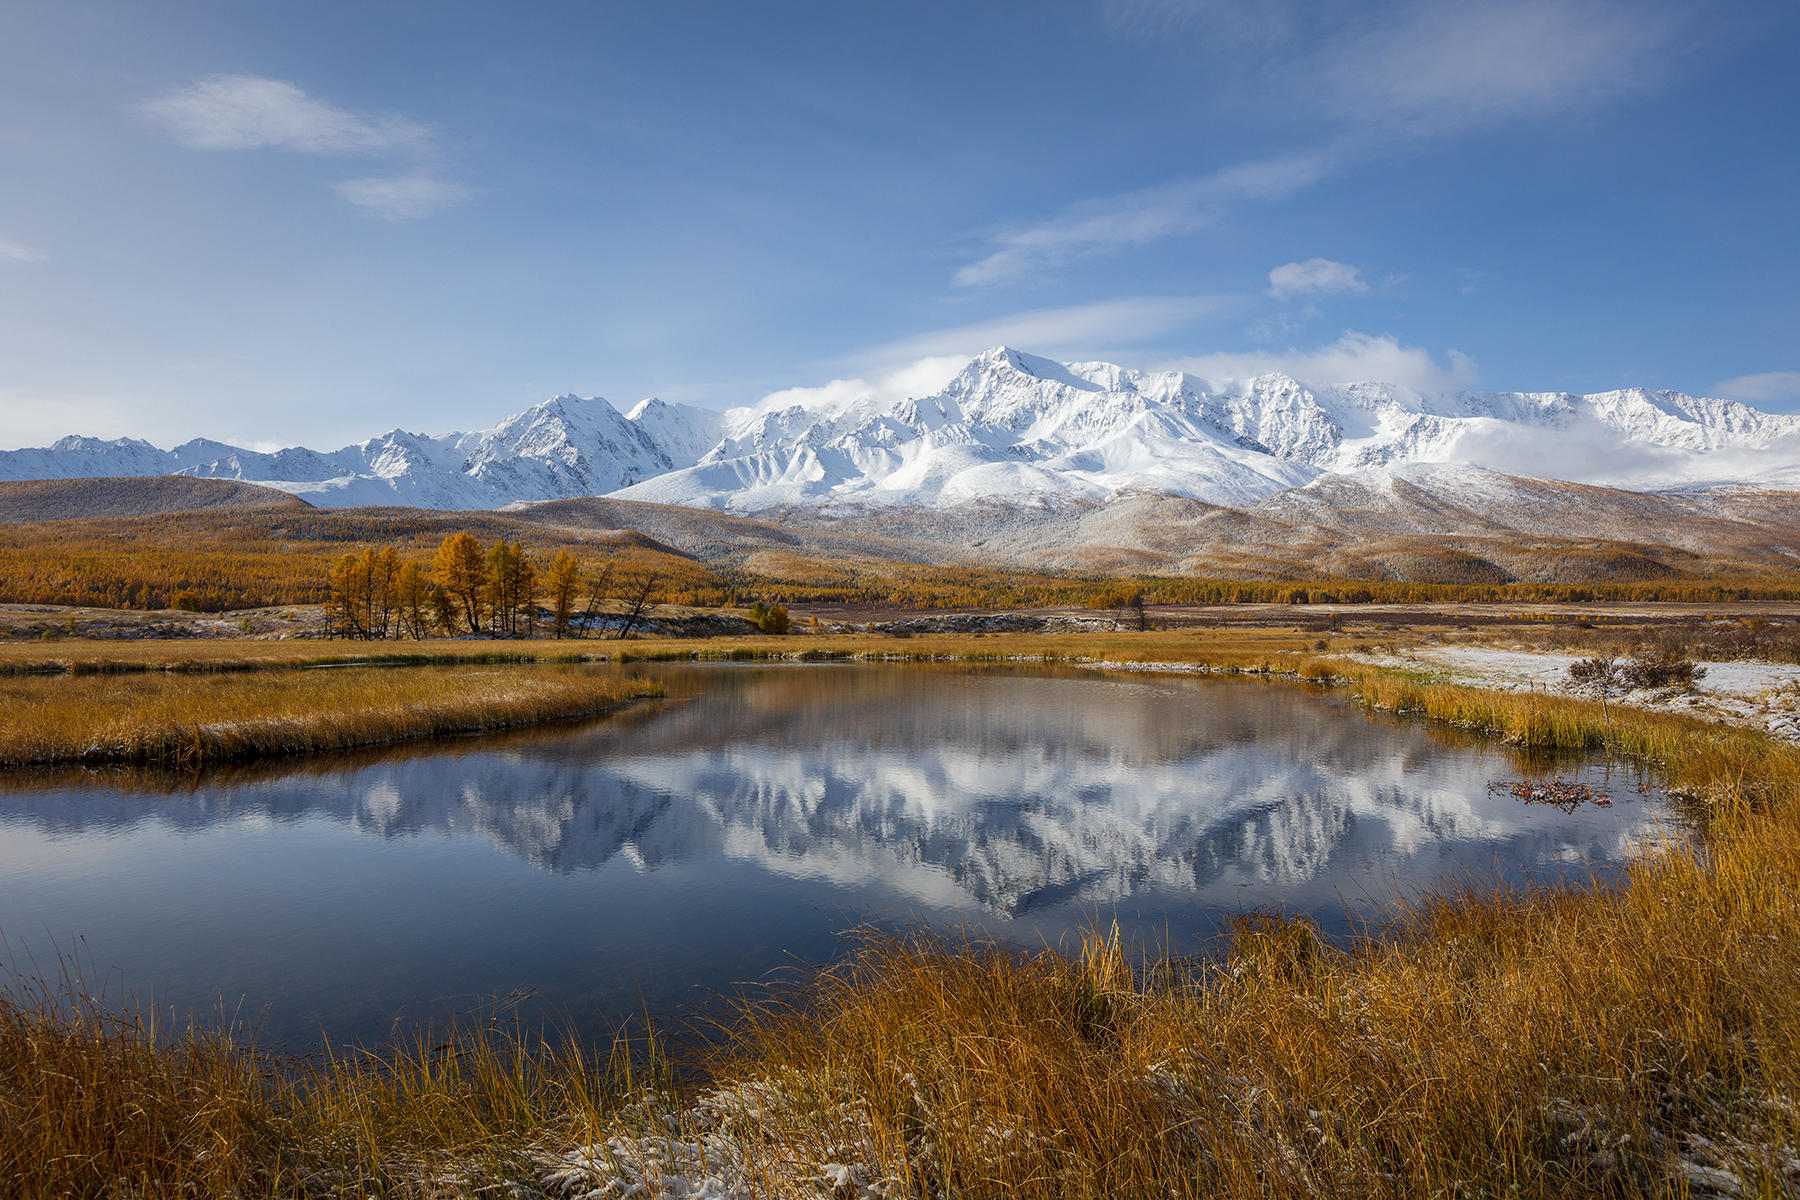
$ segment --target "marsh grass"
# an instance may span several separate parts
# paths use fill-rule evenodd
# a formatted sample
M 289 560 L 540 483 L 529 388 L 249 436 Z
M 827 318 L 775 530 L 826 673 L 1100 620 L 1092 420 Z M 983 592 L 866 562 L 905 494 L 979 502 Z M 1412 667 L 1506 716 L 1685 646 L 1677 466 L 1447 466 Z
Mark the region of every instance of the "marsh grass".
M 15 991 L 0 998 L 0 1193 L 51 1195 L 667 1195 L 1087 1197 L 1794 1195 L 1800 1172 L 1800 754 L 1759 734 L 1657 713 L 1606 716 L 1591 701 L 1464 689 L 1316 658 L 1311 677 L 1338 680 L 1369 707 L 1415 714 L 1538 748 L 1599 746 L 1655 762 L 1693 798 L 1694 826 L 1609 878 L 1574 887 L 1464 887 L 1400 898 L 1347 944 L 1273 911 L 1238 914 L 1206 960 L 1156 961 L 1099 928 L 1075 945 L 1033 951 L 924 932 L 862 930 L 842 961 L 728 1008 L 693 1059 L 676 1069 L 653 1038 L 587 1052 L 571 1041 L 512 1039 L 485 1029 L 274 1069 L 229 1035 L 193 1028 L 157 1040 L 143 1024 L 65 1007 L 51 1020 Z
M 26 675 L 122 675 L 152 673 L 193 674 L 224 674 L 312 667 L 566 664 L 605 661 L 610 657 L 593 646 L 558 642 L 391 643 L 381 648 L 369 644 L 232 640 L 194 641 L 148 640 L 132 642 L 74 642 L 0 645 L 0 677 Z
M 661 694 L 660 685 L 581 667 L 494 666 L 390 670 L 354 667 L 327 671 L 290 671 L 229 674 L 152 674 L 0 677 L 0 765 L 110 763 L 197 766 L 207 763 L 293 755 L 596 714 L 636 698 Z
M 599 1129 L 608 1114 L 648 1087 L 668 1090 L 671 1071 L 656 1042 L 623 1031 L 596 1059 L 577 1041 L 513 1033 L 500 1021 L 418 1032 L 411 1041 L 379 1050 L 333 1047 L 304 1060 L 262 1051 L 247 1028 L 233 1021 L 172 1031 L 158 1028 L 154 1011 L 117 996 L 95 995 L 66 959 L 60 978 L 17 977 L 0 991 L 0 1195 L 19 1197 L 460 1196 L 508 1191 L 507 1182 L 534 1178 L 546 1139 L 561 1143 Z

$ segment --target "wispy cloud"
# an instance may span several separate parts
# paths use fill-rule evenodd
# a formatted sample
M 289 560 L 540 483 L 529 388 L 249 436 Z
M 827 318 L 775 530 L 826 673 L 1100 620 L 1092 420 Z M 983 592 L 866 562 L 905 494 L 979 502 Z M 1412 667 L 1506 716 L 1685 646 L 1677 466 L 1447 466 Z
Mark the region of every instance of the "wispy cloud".
M 0 239 L 0 258 L 9 259 L 20 262 L 36 264 L 47 261 L 47 255 L 21 243 Z
M 213 75 L 144 103 L 141 110 L 167 127 L 179 142 L 191 148 L 207 150 L 245 150 L 269 147 L 320 155 L 382 155 L 421 147 L 429 136 L 424 127 L 400 116 L 364 117 L 316 99 L 291 83 L 248 75 Z
M 378 177 L 350 180 L 334 185 L 334 189 L 345 199 L 374 215 L 396 220 L 424 217 L 442 208 L 466 199 L 471 191 L 462 185 L 425 175 L 391 177 Z
M 1179 297 L 1131 297 L 1084 305 L 1032 310 L 934 331 L 858 351 L 827 365 L 849 373 L 820 386 L 790 388 L 768 394 L 756 403 L 757 408 L 833 408 L 864 396 L 886 401 L 931 395 L 944 388 L 979 352 L 1001 344 L 1052 358 L 1079 360 L 1111 352 L 1114 347 L 1137 346 L 1237 304 L 1236 297 L 1203 295 Z
M 954 280 L 961 286 L 981 286 L 1009 281 L 1043 267 L 1056 266 L 1091 255 L 1142 245 L 1203 228 L 1218 220 L 1227 202 L 1244 199 L 1278 199 L 1309 188 L 1336 169 L 1342 150 L 1322 151 L 1239 164 L 1196 181 L 1180 182 L 1075 205 L 1051 221 L 993 233 L 986 239 L 998 249 L 957 271 Z
M 1662 83 L 1688 17 L 1681 9 L 1649 0 L 1512 0 L 1506 4 L 1432 1 L 1403 8 L 1395 21 L 1373 24 L 1332 46 L 1323 57 L 1324 98 L 1346 116 L 1367 121 L 1404 121 L 1414 133 L 1454 131 L 1516 118 L 1544 116 L 1601 103 L 1627 92 L 1647 90 Z
M 437 153 L 433 135 L 427 127 L 399 114 L 364 115 L 343 109 L 312 96 L 292 83 L 254 76 L 221 74 L 207 77 L 141 104 L 142 113 L 168 130 L 178 143 L 193 149 L 215 151 L 274 149 L 330 157 L 398 158 L 415 164 L 399 175 L 348 180 L 334 186 L 341 196 L 374 215 L 395 219 L 423 217 L 472 194 L 466 186 L 438 177 L 426 164 Z
M 1284 352 L 1222 353 L 1185 357 L 1156 365 L 1161 369 L 1178 369 L 1208 380 L 1243 379 L 1278 372 L 1306 382 L 1340 384 L 1377 381 L 1396 384 L 1424 392 L 1449 391 L 1473 387 L 1479 379 L 1474 360 L 1456 350 L 1448 351 L 1449 367 L 1440 366 L 1426 349 L 1403 346 L 1392 336 L 1375 336 L 1349 331 L 1334 343 L 1308 350 L 1290 349 Z
M 953 276 L 961 287 L 999 284 L 1085 257 L 1138 246 L 1215 225 L 1233 201 L 1281 200 L 1402 144 L 1520 118 L 1541 117 L 1602 103 L 1627 92 L 1655 87 L 1667 79 L 1688 14 L 1659 0 L 1519 0 L 1504 4 L 1416 0 L 1372 12 L 1352 9 L 1334 25 L 1283 0 L 1113 0 L 1106 7 L 1115 29 L 1127 36 L 1204 36 L 1214 41 L 1260 43 L 1267 51 L 1266 73 L 1276 87 L 1334 131 L 1310 149 L 1242 163 L 1203 177 L 1084 202 L 1046 220 L 999 228 L 986 236 L 992 250 Z M 1325 28 L 1321 43 L 1308 49 L 1294 45 L 1297 35 Z
M 1104 0 L 1101 11 L 1116 32 L 1130 36 L 1153 38 L 1180 37 L 1198 32 L 1233 45 L 1265 43 L 1282 39 L 1292 33 L 1300 15 L 1288 0 Z
M 1722 397 L 1752 404 L 1800 400 L 1800 372 L 1770 372 L 1736 377 L 1715 384 L 1712 391 Z
M 1276 267 L 1269 272 L 1270 294 L 1278 299 L 1285 300 L 1297 295 L 1323 295 L 1349 291 L 1367 294 L 1369 288 L 1356 267 L 1322 258 L 1315 258 L 1302 262 L 1289 263 Z
M 1082 305 L 1031 310 L 921 334 L 850 355 L 846 362 L 886 368 L 926 357 L 968 357 L 1000 344 L 1051 357 L 1077 358 L 1122 346 L 1140 345 L 1235 304 L 1235 297 L 1202 295 L 1166 297 L 1131 297 Z

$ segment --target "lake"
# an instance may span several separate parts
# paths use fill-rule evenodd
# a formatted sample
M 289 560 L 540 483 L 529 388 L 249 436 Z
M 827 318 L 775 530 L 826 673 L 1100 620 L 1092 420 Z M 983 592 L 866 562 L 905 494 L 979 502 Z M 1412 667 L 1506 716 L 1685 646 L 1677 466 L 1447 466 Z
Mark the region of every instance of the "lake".
M 958 925 L 1028 944 L 1054 943 L 1097 921 L 1179 954 L 1205 950 L 1226 914 L 1268 904 L 1312 916 L 1339 933 L 1396 894 L 1457 879 L 1538 878 L 1604 870 L 1664 831 L 1670 814 L 1639 774 L 1582 758 L 1524 764 L 1513 749 L 1349 706 L 1340 694 L 1250 680 L 1105 675 L 1071 668 L 789 664 L 613 667 L 663 679 L 671 699 L 595 721 L 187 776 L 61 771 L 0 775 L 0 928 L 20 969 L 50 970 L 73 947 L 86 971 L 180 1016 L 225 1012 L 255 1021 L 267 1041 L 303 1050 L 321 1038 L 379 1040 L 418 1021 L 489 1011 L 496 997 L 530 993 L 507 1011 L 596 1031 L 633 1012 L 665 1013 L 841 950 L 843 929 L 868 920 Z M 1489 784 L 1551 772 L 1608 791 L 1612 808 L 1526 805 Z

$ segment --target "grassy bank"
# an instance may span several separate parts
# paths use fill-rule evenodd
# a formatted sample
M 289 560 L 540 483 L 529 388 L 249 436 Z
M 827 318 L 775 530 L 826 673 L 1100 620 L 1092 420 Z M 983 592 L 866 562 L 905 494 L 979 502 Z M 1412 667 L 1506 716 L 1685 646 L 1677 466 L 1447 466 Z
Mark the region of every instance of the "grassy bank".
M 194 641 L 148 639 L 134 642 L 68 641 L 46 643 L 0 644 L 0 677 L 31 675 L 123 675 L 153 673 L 186 674 L 227 674 L 321 666 L 544 665 L 616 660 L 603 643 L 558 641 L 450 641 L 366 643 L 343 641 L 260 641 L 233 639 Z
M 216 1030 L 165 1035 L 84 996 L 79 983 L 0 997 L 0 1193 L 24 1195 L 682 1195 L 673 1182 L 717 1181 L 712 1195 L 1054 1197 L 1788 1195 L 1800 1182 L 1800 754 L 1754 733 L 1656 713 L 1608 713 L 1584 701 L 1444 686 L 1322 657 L 1294 669 L 1340 680 L 1370 706 L 1410 712 L 1535 746 L 1596 746 L 1655 760 L 1694 798 L 1699 840 L 1632 865 L 1617 885 L 1586 890 L 1458 891 L 1395 905 L 1389 924 L 1347 948 L 1326 944 L 1305 924 L 1254 913 L 1235 921 L 1213 962 L 1146 962 L 1099 931 L 1066 956 L 871 933 L 845 962 L 732 1016 L 704 1053 L 675 1069 L 646 1042 L 582 1051 L 520 1045 L 491 1034 L 429 1038 L 410 1048 L 303 1064 L 268 1061 Z
M 463 666 L 402 671 L 353 667 L 223 674 L 153 673 L 102 675 L 0 677 L 0 766 L 81 762 L 192 766 L 366 746 L 437 735 L 499 729 L 602 712 L 637 697 L 661 694 L 660 686 L 579 667 Z

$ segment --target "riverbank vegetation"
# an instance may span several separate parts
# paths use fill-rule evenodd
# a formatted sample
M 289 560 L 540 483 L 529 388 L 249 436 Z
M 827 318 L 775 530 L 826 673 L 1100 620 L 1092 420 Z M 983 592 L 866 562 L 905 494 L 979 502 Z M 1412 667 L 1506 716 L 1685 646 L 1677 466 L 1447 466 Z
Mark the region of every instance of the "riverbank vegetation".
M 297 1062 L 262 1055 L 229 1029 L 155 1030 L 148 1016 L 96 1001 L 76 974 L 0 996 L 0 1191 L 21 1196 L 368 1195 L 1089 1197 L 1787 1195 L 1800 1181 L 1800 753 L 1755 733 L 1668 714 L 1611 711 L 1578 699 L 1453 687 L 1316 654 L 1299 673 L 1340 682 L 1360 703 L 1481 731 L 1527 747 L 1599 746 L 1663 769 L 1693 827 L 1613 878 L 1575 889 L 1471 887 L 1393 900 L 1382 923 L 1347 945 L 1276 913 L 1239 914 L 1208 961 L 1159 961 L 1097 929 L 1082 945 L 1037 951 L 867 930 L 845 960 L 724 1013 L 702 1039 L 629 1036 L 596 1051 L 569 1040 L 518 1040 L 489 1030 L 425 1033 L 412 1043 Z M 1268 644 L 1231 665 L 1217 642 L 1218 669 L 1256 670 Z M 1111 649 L 1152 653 L 1152 635 L 1118 635 Z M 248 674 L 248 681 L 347 675 L 347 671 Z
M 586 667 L 497 664 L 399 670 L 365 667 L 217 672 L 151 672 L 0 676 L 0 765 L 115 763 L 191 767 L 217 762 L 280 757 L 593 715 L 640 697 L 662 694 L 659 685 Z

